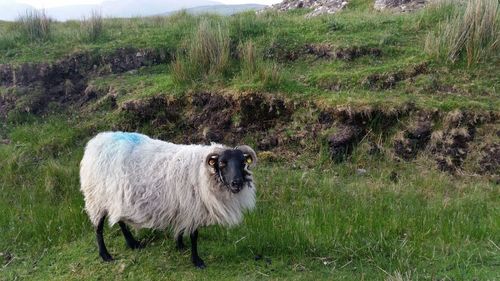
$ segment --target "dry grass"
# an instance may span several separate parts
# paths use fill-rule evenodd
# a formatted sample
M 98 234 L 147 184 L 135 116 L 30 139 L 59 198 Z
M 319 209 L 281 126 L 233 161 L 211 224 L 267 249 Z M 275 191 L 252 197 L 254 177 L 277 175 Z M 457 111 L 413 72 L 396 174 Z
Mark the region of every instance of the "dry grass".
M 425 47 L 427 53 L 435 57 L 447 60 L 453 63 L 464 57 L 469 66 L 475 64 L 496 54 L 499 46 L 499 35 L 500 33 L 498 21 L 499 5 L 497 0 L 470 0 L 464 8 L 458 10 L 455 15 L 449 18 L 439 25 L 437 32 L 430 32 L 426 38 Z

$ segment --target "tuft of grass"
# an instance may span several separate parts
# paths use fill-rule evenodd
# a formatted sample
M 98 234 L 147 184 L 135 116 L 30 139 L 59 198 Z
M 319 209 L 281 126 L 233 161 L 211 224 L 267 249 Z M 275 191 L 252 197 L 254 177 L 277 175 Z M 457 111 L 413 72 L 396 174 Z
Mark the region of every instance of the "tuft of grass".
M 239 45 L 239 51 L 241 59 L 241 71 L 244 76 L 251 76 L 255 74 L 257 69 L 257 64 L 258 64 L 257 60 L 256 47 L 254 42 L 250 40 L 248 41 Z
M 243 80 L 261 82 L 265 89 L 270 89 L 277 88 L 282 80 L 281 69 L 277 63 L 273 61 L 266 61 L 262 59 L 262 54 L 258 51 L 254 42 L 250 40 L 239 45 L 239 51 L 241 63 L 241 76 Z
M 81 32 L 88 40 L 93 41 L 97 40 L 104 32 L 104 23 L 103 18 L 101 12 L 96 10 L 92 10 L 89 18 L 85 18 L 81 21 L 80 28 Z
M 26 12 L 17 19 L 18 28 L 22 35 L 30 41 L 45 41 L 49 39 L 51 35 L 52 25 L 53 20 L 47 16 L 44 10 L 40 10 L 42 11 L 31 9 L 33 10 L 26 10 Z
M 425 47 L 426 52 L 435 57 L 454 63 L 464 57 L 468 66 L 470 66 L 493 56 L 498 51 L 500 36 L 500 31 L 498 21 L 499 5 L 497 0 L 472 0 L 464 7 L 459 8 L 455 15 L 449 18 L 443 23 L 439 25 L 438 30 L 429 32 L 426 38 Z M 445 9 L 449 6 L 443 5 L 440 9 Z
M 177 53 L 176 59 L 172 66 L 172 70 L 174 79 L 180 82 L 191 82 L 216 78 L 223 76 L 230 66 L 230 46 L 229 31 L 223 21 L 212 21 L 208 19 L 204 19 L 200 21 L 197 29 L 189 39 L 185 48 Z

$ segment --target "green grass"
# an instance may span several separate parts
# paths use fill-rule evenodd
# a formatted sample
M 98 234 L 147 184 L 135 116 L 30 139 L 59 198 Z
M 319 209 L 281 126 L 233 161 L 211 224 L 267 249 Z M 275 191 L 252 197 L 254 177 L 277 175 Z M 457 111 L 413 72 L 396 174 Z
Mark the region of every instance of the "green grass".
M 136 252 L 126 249 L 118 228 L 105 229 L 110 252 L 118 259 L 110 264 L 103 264 L 98 257 L 92 228 L 83 210 L 83 200 L 79 191 L 78 166 L 84 143 L 97 130 L 104 130 L 109 124 L 80 125 L 82 129 L 74 128 L 78 118 L 67 121 L 53 118 L 16 127 L 8 134 L 13 144 L 0 146 L 0 188 L 0 222 L 3 227 L 0 238 L 0 252 L 14 258 L 3 262 L 2 275 L 6 280 L 19 279 L 43 280 L 50 277 L 59 280 L 97 279 L 112 275 L 117 279 L 152 278 L 199 280 L 207 278 L 230 279 L 336 279 L 341 280 L 384 279 L 406 273 L 413 279 L 465 279 L 494 280 L 498 275 L 500 226 L 499 188 L 486 179 L 456 178 L 427 168 L 429 160 L 422 156 L 413 163 L 396 163 L 382 156 L 368 156 L 359 145 L 350 162 L 342 164 L 307 160 L 308 157 L 325 159 L 321 152 L 297 159 L 293 164 L 263 162 L 257 169 L 258 197 L 256 210 L 248 215 L 242 225 L 232 229 L 212 227 L 201 230 L 200 251 L 209 268 L 202 272 L 191 267 L 188 252 L 178 253 L 170 234 L 161 232 L 139 231 L 139 238 L 152 242 L 146 248 Z M 367 168 L 368 174 L 360 176 L 354 171 L 359 167 Z M 399 181 L 395 183 L 389 178 L 392 171 L 398 172 Z
M 425 10 L 412 14 L 374 13 L 369 0 L 352 0 L 347 9 L 339 14 L 305 19 L 306 10 L 286 13 L 240 14 L 230 17 L 181 13 L 168 17 L 121 19 L 104 19 L 97 37 L 83 36 L 80 22 L 51 23 L 50 37 L 34 42 L 21 33 L 15 23 L 0 22 L 0 63 L 17 65 L 27 62 L 53 62 L 73 52 L 107 54 L 120 47 L 161 48 L 177 55 L 179 60 L 123 73 L 89 77 L 88 83 L 104 95 L 82 107 L 55 108 L 40 117 L 28 112 L 43 97 L 42 88 L 0 88 L 0 102 L 11 95 L 18 99 L 15 109 L 0 125 L 0 141 L 10 140 L 0 146 L 0 280 L 97 280 L 101 279 L 152 280 L 262 280 L 495 280 L 499 278 L 500 252 L 500 190 L 492 178 L 468 174 L 453 176 L 438 171 L 427 150 L 411 162 L 395 162 L 390 153 L 369 156 L 367 148 L 378 132 L 385 137 L 378 140 L 387 152 L 393 150 L 392 136 L 412 120 L 402 119 L 386 133 L 384 128 L 369 132 L 346 162 L 337 165 L 329 159 L 326 137 L 334 128 L 321 132 L 316 143 L 286 147 L 286 156 L 261 162 L 255 172 L 258 188 L 257 210 L 247 215 L 243 224 L 234 228 L 209 227 L 201 230 L 199 248 L 208 268 L 202 272 L 193 268 L 187 251 L 180 253 L 174 249 L 174 242 L 168 232 L 141 230 L 135 234 L 149 244 L 140 251 L 127 250 L 118 227 L 105 230 L 106 243 L 116 261 L 108 264 L 100 262 L 92 227 L 83 209 L 83 199 L 79 189 L 78 170 L 85 143 L 97 132 L 116 129 L 127 117 L 119 109 L 124 102 L 164 95 L 183 98 L 199 91 L 237 95 L 252 92 L 283 96 L 295 101 L 313 101 L 330 107 L 343 106 L 396 109 L 409 102 L 428 112 L 438 108 L 443 115 L 455 109 L 498 112 L 500 105 L 497 89 L 500 82 L 497 53 L 479 64 L 468 66 L 464 57 L 451 64 L 426 53 L 424 47 L 427 34 L 438 31 L 440 23 L 454 15 L 454 9 Z M 379 48 L 381 56 L 364 56 L 350 60 L 318 58 L 302 54 L 305 44 L 324 44 L 336 49 L 354 47 Z M 398 82 L 389 89 L 372 89 L 363 82 L 369 76 L 405 72 L 422 63 L 427 63 L 427 72 Z M 289 125 L 290 136 L 304 128 L 319 113 L 311 108 L 297 108 Z M 177 136 L 184 134 L 171 123 L 159 128 L 151 121 L 138 122 L 137 130 L 157 136 Z M 489 124 L 487 128 L 480 128 L 473 145 L 479 145 L 485 137 L 494 142 L 498 124 Z M 189 69 L 181 80 L 173 66 L 178 62 Z M 262 136 L 249 134 L 244 140 L 254 146 Z M 105 101 L 111 95 L 116 97 L 118 108 L 111 108 Z M 202 45 L 222 52 L 208 55 L 200 49 Z M 367 168 L 367 175 L 357 175 L 357 168 Z M 205 45 L 197 40 L 216 38 Z M 396 182 L 390 179 L 395 172 L 398 176 Z M 204 29 L 212 33 L 197 34 Z
M 428 9 L 412 14 L 375 13 L 369 9 L 367 0 L 354 1 L 347 10 L 341 13 L 308 19 L 303 18 L 306 12 L 277 13 L 269 12 L 257 15 L 250 12 L 228 17 L 209 15 L 192 16 L 186 13 L 181 13 L 168 17 L 135 18 L 129 19 L 104 19 L 99 25 L 103 33 L 91 40 L 81 34 L 81 23 L 74 21 L 51 24 L 51 37 L 45 42 L 30 42 L 17 35 L 15 24 L 5 23 L 0 24 L 0 63 L 19 64 L 25 62 L 54 61 L 73 52 L 109 53 L 119 47 L 160 48 L 178 56 L 168 68 L 163 68 L 157 77 L 170 77 L 175 81 L 166 88 L 165 82 L 158 81 L 143 91 L 151 91 L 156 88 L 173 92 L 204 89 L 225 89 L 236 92 L 259 91 L 284 93 L 293 97 L 318 98 L 337 104 L 365 105 L 390 100 L 391 104 L 415 103 L 420 106 L 445 109 L 464 108 L 470 107 L 489 110 L 498 107 L 497 86 L 500 82 L 498 72 L 498 55 L 494 53 L 479 65 L 464 70 L 465 58 L 451 65 L 425 52 L 425 40 L 429 33 L 437 32 L 441 23 L 455 14 L 455 9 L 449 7 Z M 381 57 L 364 56 L 350 61 L 317 59 L 313 56 L 300 55 L 306 44 L 328 44 L 334 49 L 357 47 L 379 48 L 381 52 Z M 362 86 L 366 76 L 391 74 L 425 62 L 430 63 L 427 73 L 398 82 L 393 89 L 372 90 Z M 248 71 L 239 47 L 249 43 L 253 44 L 256 70 Z M 129 75 L 122 78 L 130 84 L 137 80 L 137 76 Z M 297 60 L 290 61 L 286 58 L 297 55 Z

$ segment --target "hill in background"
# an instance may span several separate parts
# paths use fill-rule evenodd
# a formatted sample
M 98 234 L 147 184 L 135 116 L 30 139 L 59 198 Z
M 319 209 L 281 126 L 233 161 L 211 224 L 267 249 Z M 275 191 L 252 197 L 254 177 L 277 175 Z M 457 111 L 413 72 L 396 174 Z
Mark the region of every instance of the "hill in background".
M 192 0 L 180 1 L 170 0 L 166 1 L 156 0 L 137 1 L 129 0 L 123 1 L 105 1 L 98 5 L 70 5 L 58 7 L 53 7 L 45 9 L 47 15 L 57 20 L 62 21 L 73 19 L 82 19 L 82 17 L 90 15 L 93 10 L 100 11 L 101 14 L 107 17 L 115 17 L 124 18 L 141 16 L 162 15 L 167 15 L 179 10 L 185 9 L 187 12 L 195 14 L 206 13 L 215 13 L 223 15 L 228 15 L 249 10 L 255 10 L 262 9 L 265 5 L 252 4 L 232 5 L 225 5 L 220 2 L 208 0 Z M 32 6 L 14 1 L 0 3 L 0 20 L 14 21 L 20 14 L 24 14 L 26 10 L 35 9 Z
M 214 14 L 225 15 L 225 16 L 252 10 L 256 10 L 255 11 L 263 9 L 268 6 L 257 4 L 239 4 L 237 5 L 216 5 L 202 6 L 185 9 L 187 13 L 195 15 L 206 13 L 210 13 Z M 160 15 L 166 16 L 176 12 L 169 12 Z

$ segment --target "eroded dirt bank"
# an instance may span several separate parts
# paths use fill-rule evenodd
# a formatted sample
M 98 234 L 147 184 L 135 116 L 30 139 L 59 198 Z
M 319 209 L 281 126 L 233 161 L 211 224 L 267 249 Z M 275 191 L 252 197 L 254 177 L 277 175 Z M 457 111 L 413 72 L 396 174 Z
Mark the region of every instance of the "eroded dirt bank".
M 5 117 L 7 112 L 15 108 L 36 114 L 40 114 L 46 111 L 48 106 L 52 102 L 62 104 L 78 102 L 83 103 L 96 97 L 92 89 L 88 89 L 88 80 L 92 77 L 116 73 L 121 73 L 134 70 L 142 67 L 165 63 L 171 60 L 171 54 L 165 50 L 126 48 L 119 48 L 110 53 L 103 54 L 88 52 L 76 53 L 51 63 L 25 63 L 18 65 L 0 64 L 0 86 L 6 88 L 6 94 L 0 96 L 0 117 Z
M 130 131 L 141 131 L 163 139 L 186 143 L 200 143 L 221 142 L 232 145 L 250 141 L 269 160 L 291 159 L 300 151 L 317 152 L 326 148 L 331 158 L 337 162 L 348 160 L 353 150 L 362 144 L 363 153 L 386 155 L 395 161 L 413 161 L 421 156 L 431 158 L 437 169 L 454 174 L 465 173 L 484 174 L 498 177 L 500 166 L 500 111 L 486 111 L 458 110 L 450 112 L 419 108 L 412 104 L 389 108 L 373 107 L 331 106 L 311 101 L 292 100 L 276 94 L 258 93 L 196 92 L 177 97 L 166 94 L 160 94 L 146 98 L 119 102 L 113 89 L 103 90 L 88 84 L 90 78 L 105 74 L 126 72 L 146 66 L 168 62 L 172 58 L 167 51 L 125 48 L 106 55 L 75 54 L 51 64 L 0 65 L 0 83 L 6 90 L 0 97 L 0 119 L 5 120 L 17 114 L 30 113 L 38 115 L 47 115 L 55 111 L 71 110 L 85 115 L 97 110 L 116 115 L 110 129 Z M 407 71 L 381 76 L 373 76 L 365 80 L 367 87 L 375 89 L 390 87 L 401 80 L 427 71 L 427 64 L 421 64 Z M 361 55 L 380 55 L 376 49 L 359 49 L 335 52 L 328 46 L 309 46 L 308 52 L 321 58 L 326 57 L 344 58 Z
M 314 150 L 327 146 L 331 157 L 336 161 L 345 161 L 360 142 L 369 144 L 366 153 L 375 154 L 385 154 L 396 161 L 412 161 L 421 155 L 432 158 L 437 169 L 455 174 L 464 172 L 495 175 L 500 168 L 498 158 L 500 133 L 499 112 L 477 112 L 456 110 L 452 112 L 431 111 L 420 109 L 409 103 L 399 108 L 384 109 L 368 107 L 359 108 L 347 107 L 330 107 L 307 101 L 295 101 L 269 94 L 257 93 L 240 94 L 197 92 L 178 98 L 165 95 L 160 95 L 140 100 L 131 100 L 118 105 L 115 110 L 121 116 L 114 129 L 132 131 L 148 127 L 160 138 L 187 143 L 200 143 L 221 142 L 233 145 L 248 141 L 254 142 L 258 150 L 268 157 L 281 159 L 293 158 L 297 151 Z M 392 145 L 388 148 L 383 144 L 388 142 Z

